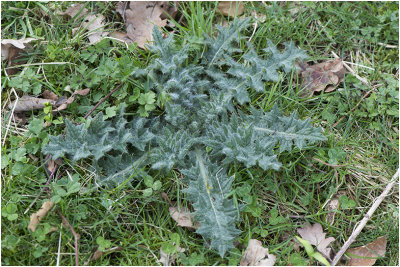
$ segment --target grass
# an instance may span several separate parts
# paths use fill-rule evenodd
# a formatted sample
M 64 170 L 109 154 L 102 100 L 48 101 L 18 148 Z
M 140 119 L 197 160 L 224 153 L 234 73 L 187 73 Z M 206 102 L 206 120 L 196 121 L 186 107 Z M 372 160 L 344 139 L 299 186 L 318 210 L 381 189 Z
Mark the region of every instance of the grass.
M 398 6 L 396 2 L 346 2 L 268 3 L 245 3 L 245 16 L 258 16 L 256 32 L 252 27 L 245 32 L 261 55 L 268 39 L 277 44 L 292 40 L 310 55 L 311 61 L 318 62 L 332 58 L 331 51 L 336 53 L 372 85 L 367 88 L 349 73 L 337 90 L 304 98 L 299 97 L 299 86 L 292 74 L 283 74 L 277 83 L 268 83 L 266 93 L 251 92 L 252 105 L 268 111 L 276 102 L 286 115 L 296 110 L 301 118 L 311 117 L 313 123 L 323 128 L 328 141 L 278 156 L 284 166 L 278 171 L 263 171 L 258 168 L 247 169 L 241 165 L 232 165 L 229 173 L 234 176 L 235 197 L 240 201 L 251 196 L 252 203 L 241 215 L 239 245 L 222 260 L 195 232 L 177 226 L 168 213 L 169 204 L 157 194 L 144 198 L 143 191 L 148 187 L 142 182 L 135 182 L 110 190 L 93 188 L 94 180 L 90 170 L 90 162 L 82 161 L 74 165 L 67 162 L 57 173 L 56 179 L 77 174 L 80 190 L 63 198 L 57 206 L 81 236 L 79 241 L 80 263 L 87 262 L 99 244 L 96 240 L 100 236 L 112 243 L 108 247 L 123 247 L 121 251 L 109 253 L 89 265 L 158 265 L 160 246 L 171 242 L 178 233 L 181 247 L 187 250 L 176 259 L 178 265 L 237 265 L 251 237 L 261 240 L 271 253 L 277 256 L 277 265 L 299 264 L 316 265 L 318 262 L 309 259 L 303 249 L 297 251 L 292 241 L 297 229 L 307 223 L 320 223 L 327 235 L 335 237 L 333 245 L 335 252 L 341 247 L 398 167 L 398 48 L 390 49 L 381 44 L 398 45 Z M 59 95 L 68 95 L 75 90 L 91 87 L 91 93 L 86 97 L 77 97 L 74 103 L 55 117 L 68 117 L 78 122 L 97 102 L 123 79 L 129 84 L 103 103 L 96 111 L 111 112 L 123 102 L 131 103 L 130 110 L 134 114 L 139 104 L 127 99 L 143 87 L 125 73 L 129 68 L 144 67 L 151 61 L 153 55 L 132 45 L 127 49 L 121 44 L 108 40 L 94 46 L 89 46 L 84 35 L 73 38 L 71 31 L 81 20 L 64 20 L 51 10 L 65 10 L 69 2 L 2 2 L 2 39 L 33 37 L 43 41 L 24 55 L 28 65 L 25 70 L 30 69 L 41 74 L 37 79 L 43 90 L 48 89 Z M 45 118 L 45 111 L 34 111 L 27 114 L 29 121 L 27 125 L 17 126 L 13 123 L 5 137 L 6 124 L 2 123 L 2 134 L 5 141 L 2 147 L 2 214 L 9 209 L 19 215 L 14 221 L 2 215 L 2 265 L 55 265 L 60 235 L 61 218 L 53 211 L 42 221 L 39 233 L 33 234 L 27 230 L 30 214 L 38 209 L 48 197 L 44 193 L 28 213 L 23 214 L 47 181 L 43 156 L 38 148 L 52 135 L 63 132 L 64 126 L 53 124 L 36 134 L 27 129 L 33 118 Z M 364 245 L 385 234 L 388 240 L 386 255 L 377 261 L 377 265 L 399 265 L 398 187 L 380 206 L 353 246 Z M 215 24 L 222 24 L 223 18 L 216 13 L 216 2 L 189 2 L 178 7 L 183 17 L 176 29 L 177 46 L 187 42 L 195 45 L 202 41 L 203 33 L 213 34 Z M 162 182 L 162 189 L 173 201 L 189 206 L 181 192 L 184 187 L 179 173 L 173 171 L 167 174 L 155 173 L 153 178 Z M 356 202 L 356 207 L 337 210 L 334 223 L 330 225 L 325 220 L 327 212 L 323 206 L 330 197 L 340 191 Z M 123 22 L 114 9 L 114 3 L 87 2 L 86 9 L 105 15 L 108 29 L 124 30 Z M 73 235 L 66 227 L 62 227 L 60 265 L 74 265 Z M 3 65 L 1 101 L 6 104 L 14 98 Z M 333 168 L 315 161 L 311 157 L 342 165 L 346 167 Z M 352 112 L 363 95 L 372 88 L 372 93 Z M 32 65 L 40 62 L 64 62 L 58 65 Z M 46 225 L 58 227 L 58 231 L 46 233 Z M 106 68 L 117 55 L 114 71 Z M 101 70 L 103 74 L 100 81 L 93 81 Z M 7 111 L 2 113 L 3 122 L 7 122 Z M 337 126 L 332 127 L 342 116 L 346 116 Z M 19 96 L 23 96 L 22 90 L 16 90 Z M 249 106 L 237 107 L 245 111 Z M 46 16 L 41 15 L 40 10 L 47 12 Z M 244 42 L 241 48 L 248 49 Z M 277 215 L 284 218 L 276 221 Z

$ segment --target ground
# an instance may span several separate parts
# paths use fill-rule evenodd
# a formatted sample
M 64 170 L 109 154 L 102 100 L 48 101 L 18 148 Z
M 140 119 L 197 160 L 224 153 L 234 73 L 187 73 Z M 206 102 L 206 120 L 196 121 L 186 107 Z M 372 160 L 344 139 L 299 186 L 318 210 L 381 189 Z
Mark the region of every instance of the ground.
M 64 161 L 57 171 L 55 179 L 74 177 L 61 194 L 55 181 L 48 192 L 40 194 L 49 176 L 41 149 L 52 135 L 63 133 L 65 118 L 80 123 L 92 107 L 124 79 L 127 84 L 95 109 L 110 118 L 115 117 L 122 102 L 126 102 L 131 113 L 146 116 L 146 104 L 150 113 L 162 114 L 161 96 L 144 93 L 129 75 L 134 67 L 144 68 L 155 58 L 154 54 L 133 44 L 128 47 L 118 41 L 107 39 L 91 46 L 85 33 L 74 35 L 72 29 L 80 25 L 83 18 L 70 19 L 56 14 L 70 6 L 72 2 L 2 2 L 2 39 L 36 38 L 14 65 L 24 64 L 16 73 L 6 73 L 6 63 L 2 60 L 2 147 L 1 152 L 2 198 L 2 265 L 55 265 L 58 258 L 60 265 L 75 265 L 74 237 L 68 227 L 62 225 L 59 210 L 79 234 L 79 262 L 91 265 L 157 265 L 161 247 L 178 240 L 185 252 L 175 254 L 175 265 L 238 265 L 249 239 L 259 239 L 277 259 L 276 265 L 317 265 L 317 261 L 308 257 L 306 252 L 295 244 L 296 230 L 306 224 L 320 223 L 327 236 L 336 238 L 331 247 L 337 252 L 398 169 L 399 126 L 398 73 L 398 2 L 245 2 L 243 17 L 251 17 L 253 25 L 244 32 L 260 55 L 270 39 L 275 45 L 291 41 L 309 55 L 308 63 L 312 64 L 334 59 L 333 51 L 358 75 L 348 72 L 332 92 L 317 92 L 312 96 L 302 96 L 300 80 L 294 78 L 295 74 L 282 72 L 278 82 L 269 82 L 264 93 L 250 90 L 251 106 L 268 111 L 276 102 L 286 116 L 296 110 L 300 118 L 309 118 L 314 125 L 322 128 L 327 141 L 313 144 L 304 149 L 280 154 L 281 169 L 265 171 L 258 167 L 248 168 L 240 164 L 232 164 L 228 174 L 234 175 L 235 196 L 249 205 L 240 215 L 241 219 L 237 226 L 241 231 L 236 247 L 223 258 L 207 246 L 202 237 L 189 229 L 178 226 L 168 212 L 169 202 L 160 196 L 162 191 L 172 200 L 189 206 L 182 191 L 185 187 L 179 172 L 153 172 L 153 178 L 161 187 L 149 193 L 149 182 L 132 181 L 132 184 L 110 189 L 96 187 L 90 160 L 82 160 L 75 163 Z M 180 2 L 176 25 L 168 27 L 165 33 L 174 32 L 177 47 L 189 42 L 193 47 L 204 42 L 204 33 L 212 35 L 217 24 L 227 25 L 233 19 L 216 13 L 217 2 Z M 387 241 L 386 255 L 376 261 L 376 265 L 399 265 L 399 225 L 398 188 L 397 184 L 389 196 L 385 198 L 352 247 L 364 245 L 385 234 Z M 90 93 L 85 96 L 76 95 L 74 101 L 67 108 L 52 115 L 48 106 L 25 113 L 26 122 L 16 123 L 8 106 L 18 95 L 40 96 L 44 89 L 68 98 L 74 91 L 90 88 Z M 124 21 L 115 9 L 115 2 L 88 2 L 85 7 L 94 14 L 104 14 L 107 31 L 125 31 Z M 28 228 L 31 213 L 38 211 L 48 198 L 57 199 L 56 207 L 43 219 L 34 234 Z M 333 221 L 326 218 L 332 215 L 326 208 L 328 201 L 336 197 L 340 200 Z M 89 261 L 98 246 L 107 252 L 97 260 Z M 237 106 L 245 113 L 250 105 Z M 115 252 L 110 248 L 121 247 Z

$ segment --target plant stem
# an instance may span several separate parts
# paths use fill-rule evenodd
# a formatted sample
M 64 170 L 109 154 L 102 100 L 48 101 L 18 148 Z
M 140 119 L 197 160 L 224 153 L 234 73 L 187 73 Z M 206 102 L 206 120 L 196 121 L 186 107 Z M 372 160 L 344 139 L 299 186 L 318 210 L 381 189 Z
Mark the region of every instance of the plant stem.
M 56 209 L 58 213 L 62 219 L 63 223 L 69 228 L 74 236 L 74 240 L 75 256 L 75 266 L 79 266 L 78 249 L 78 240 L 80 237 L 80 235 L 76 233 L 76 232 L 74 229 L 65 217 L 61 212 L 58 207 Z
M 119 89 L 125 84 L 123 83 L 120 84 L 114 89 L 110 92 L 97 103 L 84 117 L 85 120 L 95 109 L 109 97 L 115 92 Z

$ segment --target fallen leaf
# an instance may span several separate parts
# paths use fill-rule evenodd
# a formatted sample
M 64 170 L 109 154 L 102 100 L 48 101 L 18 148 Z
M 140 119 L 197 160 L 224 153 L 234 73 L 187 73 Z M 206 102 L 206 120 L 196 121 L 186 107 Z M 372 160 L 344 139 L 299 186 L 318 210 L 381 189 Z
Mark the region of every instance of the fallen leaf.
M 54 112 L 63 110 L 67 108 L 69 104 L 71 104 L 74 100 L 75 95 L 77 95 L 77 94 L 82 96 L 86 96 L 90 91 L 90 89 L 89 88 L 85 88 L 87 89 L 78 90 L 73 93 L 66 101 L 59 105 L 59 107 L 52 111 L 54 111 Z
M 57 102 L 58 100 L 58 96 L 54 93 L 48 90 L 45 90 L 42 94 L 43 98 L 48 99 L 50 99 Z
M 329 92 L 334 90 L 336 85 L 343 81 L 345 71 L 342 60 L 338 57 L 337 59 L 325 62 L 310 66 L 306 63 L 301 62 L 296 65 L 299 67 L 299 72 L 302 78 L 302 91 L 301 96 L 305 97 L 312 96 L 314 92 L 322 91 Z
M 98 42 L 103 39 L 103 37 L 108 35 L 109 33 L 104 31 L 105 24 L 104 22 L 105 18 L 102 14 L 96 15 L 92 14 L 88 14 L 88 9 L 84 8 L 84 4 L 74 4 L 64 12 L 57 13 L 60 15 L 66 15 L 73 19 L 77 15 L 76 19 L 84 17 L 81 26 L 85 31 L 89 31 L 88 35 L 89 43 L 94 44 Z M 78 32 L 79 28 L 72 28 L 72 35 L 74 35 Z
M 176 207 L 175 206 L 171 206 L 170 208 L 169 206 L 169 212 L 172 218 L 178 223 L 177 225 L 182 227 L 186 227 L 190 229 L 197 229 L 198 227 L 198 222 L 195 226 L 193 223 L 193 215 L 185 208 L 181 208 L 180 210 Z
M 102 40 L 104 36 L 105 37 L 110 33 L 104 32 L 105 23 L 104 25 L 104 20 L 105 20 L 104 16 L 100 14 L 101 15 L 90 15 L 86 17 L 82 23 L 82 27 L 85 29 L 89 31 L 88 37 L 89 41 L 90 44 L 94 44 Z
M 9 39 L 5 39 L 1 41 L 1 56 L 3 60 L 7 59 L 10 60 L 10 57 L 14 57 L 17 55 L 11 50 L 17 49 L 21 50 L 25 49 L 30 42 L 37 39 L 34 38 L 24 38 L 17 40 Z
M 331 225 L 333 225 L 335 216 L 339 207 L 340 202 L 339 201 L 340 196 L 344 195 L 346 193 L 343 191 L 341 191 L 336 194 L 332 196 L 331 200 L 327 203 L 325 209 L 332 212 L 327 213 L 325 217 L 325 221 Z
M 37 227 L 42 219 L 44 218 L 54 205 L 55 203 L 51 201 L 45 201 L 42 206 L 39 210 L 38 212 L 34 213 L 30 216 L 30 222 L 28 226 L 28 230 L 29 229 L 33 232 L 35 232 Z
M 61 164 L 62 166 L 63 160 L 62 158 L 59 158 L 55 160 L 53 160 L 51 156 L 50 156 L 49 160 L 46 162 L 45 166 L 47 171 L 49 175 L 53 172 L 56 167 L 56 165 L 60 166 Z
M 178 12 L 179 1 L 174 1 L 172 5 L 167 1 L 164 1 L 164 2 L 160 4 L 164 11 L 160 16 L 161 19 L 168 19 L 169 17 L 174 18 L 175 18 Z
M 79 13 L 79 14 L 77 17 L 78 18 L 84 17 L 87 13 L 89 11 L 85 8 L 83 8 L 85 4 L 78 3 L 80 4 L 73 4 L 64 12 L 59 12 L 58 15 L 65 15 L 70 17 L 73 18 Z M 80 13 L 78 12 L 82 12 Z
M 374 265 L 378 257 L 382 257 L 385 255 L 387 242 L 386 236 L 382 236 L 377 238 L 376 240 L 364 246 L 357 247 L 355 248 L 351 248 L 346 251 L 346 255 L 350 257 L 350 259 L 347 263 L 347 266 L 370 266 Z
M 165 253 L 160 247 L 160 259 L 156 261 L 160 263 L 164 266 L 170 266 L 174 263 L 176 259 L 177 253 L 171 254 Z M 185 250 L 185 249 L 178 246 L 177 248 L 177 252 L 182 252 L 182 254 Z
M 42 109 L 45 107 L 44 103 L 50 103 L 53 107 L 57 107 L 52 111 L 55 112 L 60 111 L 66 109 L 74 100 L 75 95 L 86 96 L 90 91 L 89 87 L 85 89 L 78 90 L 73 93 L 66 101 L 64 97 L 59 97 L 53 93 L 46 90 L 43 94 L 44 97 L 50 97 L 48 98 L 39 98 L 35 97 L 23 96 L 19 98 L 14 111 L 16 113 L 34 110 L 38 109 Z M 10 110 L 13 108 L 16 101 L 12 101 L 8 106 Z
M 271 254 L 269 254 L 268 249 L 263 247 L 261 241 L 254 239 L 250 239 L 249 242 L 247 249 L 246 249 L 240 262 L 240 266 L 272 266 L 275 264 L 276 260 L 276 256 Z
M 49 99 L 40 98 L 25 96 L 21 96 L 23 97 L 19 98 L 14 110 L 14 112 L 21 112 L 39 109 L 43 109 L 45 107 L 44 103 L 49 103 L 53 106 L 57 105 L 56 104 L 56 101 Z M 9 109 L 12 109 L 14 106 L 16 101 L 12 101 L 8 106 Z
M 312 226 L 308 225 L 302 228 L 297 229 L 297 231 L 303 239 L 304 239 L 310 242 L 310 244 L 316 246 L 317 250 L 325 257 L 329 259 L 331 259 L 331 248 L 328 248 L 329 244 L 335 240 L 333 237 L 325 238 L 325 234 L 326 235 L 323 231 L 321 224 L 317 223 Z
M 120 251 L 124 249 L 121 247 L 115 247 L 110 249 L 104 251 L 104 252 L 98 249 L 96 249 L 96 250 L 92 256 L 89 260 L 84 262 L 84 266 L 90 265 L 88 264 L 91 262 L 99 259 L 106 253 L 118 251 Z
M 166 12 L 164 8 L 168 5 L 164 2 L 142 1 L 138 2 L 134 1 L 130 1 L 129 4 L 123 2 L 117 4 L 116 8 L 117 12 L 121 15 L 126 25 L 126 36 L 120 40 L 129 43 L 136 42 L 139 47 L 144 49 L 147 42 L 153 41 L 153 29 L 155 25 L 161 27 L 166 26 L 167 20 L 160 17 Z M 118 35 L 112 35 L 114 38 L 118 38 Z M 127 42 L 126 37 L 129 37 L 129 42 Z
M 224 2 L 220 2 L 217 8 L 217 12 L 225 16 L 234 17 L 239 16 L 243 14 L 244 8 L 243 2 L 239 1 L 222 1 Z
M 26 61 L 25 60 L 21 61 L 20 54 L 23 51 L 28 48 L 32 48 L 32 46 L 28 44 L 32 41 L 36 40 L 38 39 L 32 38 L 21 38 L 23 39 L 15 40 L 9 39 L 5 39 L 1 41 L 1 54 L 2 60 L 8 60 L 8 62 L 7 67 L 11 67 L 16 65 L 20 65 L 26 63 Z M 18 72 L 18 68 L 11 68 L 4 71 L 6 71 L 8 75 L 13 75 L 17 73 Z M 16 62 L 18 58 L 18 63 L 16 63 Z

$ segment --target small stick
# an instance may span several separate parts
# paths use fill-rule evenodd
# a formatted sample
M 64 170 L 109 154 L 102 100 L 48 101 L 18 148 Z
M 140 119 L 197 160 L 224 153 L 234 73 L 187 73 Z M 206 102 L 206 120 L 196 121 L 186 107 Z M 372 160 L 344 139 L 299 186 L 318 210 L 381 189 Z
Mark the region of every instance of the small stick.
M 344 67 L 350 72 L 359 80 L 364 84 L 367 86 L 369 86 L 369 84 L 367 80 L 361 77 L 357 74 L 356 74 L 354 70 L 349 67 L 346 63 L 342 61 Z M 339 57 L 335 52 L 331 51 L 332 55 L 336 58 L 340 58 Z
M 361 102 L 373 91 L 375 90 L 373 89 L 371 90 L 370 90 L 364 94 L 360 101 L 358 102 L 356 106 L 351 109 L 351 113 L 352 112 L 361 104 Z M 346 116 L 342 116 L 332 127 L 336 127 Z
M 24 213 L 25 215 L 36 202 L 39 198 L 42 193 L 46 190 L 48 189 L 48 184 L 49 186 L 50 182 L 52 179 L 57 169 L 58 165 L 57 166 L 56 162 L 53 170 L 50 175 L 48 180 L 47 181 L 45 185 L 46 186 L 42 188 L 42 189 L 38 195 L 25 211 Z
M 395 184 L 399 175 L 399 173 L 400 169 L 399 168 L 392 178 L 390 183 L 389 183 L 381 194 L 375 201 L 372 205 L 368 212 L 364 215 L 364 218 L 360 221 L 358 226 L 357 227 L 353 232 L 349 238 L 338 252 L 333 260 L 331 265 L 334 266 L 338 263 L 341 258 L 346 251 L 355 240 L 367 223 L 368 221 L 372 216 L 375 211 L 390 191 Z
M 85 116 L 84 119 L 86 119 L 95 109 L 109 97 L 116 91 L 121 88 L 124 84 L 125 83 L 122 83 L 120 84 L 114 89 L 110 92 L 97 103 Z
M 56 209 L 58 213 L 62 219 L 63 223 L 70 228 L 71 231 L 74 236 L 74 240 L 75 256 L 75 266 L 79 266 L 78 248 L 78 240 L 80 237 L 80 235 L 76 233 L 76 232 L 73 227 L 72 227 L 68 221 L 61 212 L 58 207 Z

